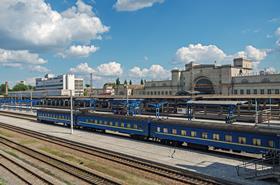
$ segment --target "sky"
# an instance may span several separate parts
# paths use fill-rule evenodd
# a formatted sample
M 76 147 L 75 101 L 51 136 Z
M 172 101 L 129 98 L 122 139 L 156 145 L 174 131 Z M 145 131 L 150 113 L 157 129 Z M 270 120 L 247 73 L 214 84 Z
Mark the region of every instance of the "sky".
M 95 87 L 101 87 L 105 82 L 114 81 L 118 77 L 122 80 L 131 80 L 135 83 L 140 83 L 140 79 L 151 80 L 164 80 L 170 78 L 170 71 L 175 68 L 183 69 L 184 65 L 192 61 L 202 64 L 231 64 L 234 57 L 244 57 L 250 59 L 254 62 L 254 71 L 266 70 L 272 72 L 280 72 L 280 0 L 274 0 L 156 0 L 18 0 L 0 0 L 0 84 L 7 80 L 11 86 L 24 79 L 28 84 L 34 84 L 35 77 L 43 77 L 45 73 L 60 74 L 70 73 L 85 79 L 85 83 L 89 83 L 89 74 L 93 72 L 93 83 Z

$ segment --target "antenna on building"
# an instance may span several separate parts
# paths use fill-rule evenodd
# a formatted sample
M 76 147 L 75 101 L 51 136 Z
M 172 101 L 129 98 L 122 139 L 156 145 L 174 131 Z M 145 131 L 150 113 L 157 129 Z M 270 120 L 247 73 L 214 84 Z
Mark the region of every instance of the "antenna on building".
M 90 73 L 90 95 L 92 95 L 93 89 L 93 75 L 94 74 Z

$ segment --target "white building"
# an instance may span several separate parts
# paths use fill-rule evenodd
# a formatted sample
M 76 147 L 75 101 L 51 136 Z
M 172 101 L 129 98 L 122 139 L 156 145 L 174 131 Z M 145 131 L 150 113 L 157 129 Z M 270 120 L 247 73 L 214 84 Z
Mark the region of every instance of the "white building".
M 84 91 L 83 84 L 83 79 L 81 78 L 75 78 L 74 74 L 67 74 L 56 76 L 52 74 L 46 74 L 44 78 L 36 78 L 36 82 L 35 91 L 42 91 L 42 93 L 46 93 L 48 97 L 49 96 L 64 96 L 62 95 L 69 96 L 70 94 L 70 90 L 74 91 L 74 96 L 82 96 Z
M 223 65 L 219 66 L 212 64 L 196 64 L 192 62 L 186 64 L 184 70 L 172 70 L 171 80 L 157 81 L 147 81 L 143 89 L 136 90 L 135 95 L 161 96 L 164 95 L 184 95 L 196 93 L 229 95 L 236 94 L 244 95 L 249 94 L 279 94 L 280 88 L 280 74 L 270 74 L 262 72 L 262 73 L 253 75 L 252 64 L 251 60 L 240 58 L 233 59 L 233 65 Z

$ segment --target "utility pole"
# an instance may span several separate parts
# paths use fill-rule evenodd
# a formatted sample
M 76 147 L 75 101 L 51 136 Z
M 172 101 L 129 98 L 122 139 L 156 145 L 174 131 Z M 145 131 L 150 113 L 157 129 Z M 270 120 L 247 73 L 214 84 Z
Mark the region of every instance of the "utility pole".
M 129 113 L 129 106 L 128 93 L 128 85 L 126 85 L 126 98 L 127 112 L 126 114 L 128 117 Z
M 90 73 L 90 97 L 92 95 L 93 89 L 93 75 L 94 74 Z
M 71 134 L 73 134 L 73 99 L 72 90 L 70 90 L 70 112 L 71 116 L 70 114 L 71 118 L 70 117 L 71 120 Z
M 255 116 L 256 114 L 255 121 L 255 125 L 259 124 L 258 123 L 258 106 L 257 99 L 255 99 Z

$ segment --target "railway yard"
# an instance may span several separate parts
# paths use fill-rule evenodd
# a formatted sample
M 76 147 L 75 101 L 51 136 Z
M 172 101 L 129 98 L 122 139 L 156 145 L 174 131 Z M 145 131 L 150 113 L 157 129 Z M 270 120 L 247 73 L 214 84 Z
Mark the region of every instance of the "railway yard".
M 60 99 L 24 100 L 16 99 L 1 99 L 0 122 L 0 143 L 1 147 L 0 156 L 1 161 L 0 184 L 160 184 L 221 184 L 270 185 L 278 184 L 280 180 L 279 137 L 280 130 L 279 105 L 275 98 L 273 104 L 263 101 L 254 112 L 255 101 L 246 101 L 190 101 L 182 104 L 177 101 L 177 110 L 169 103 L 164 102 L 146 103 L 140 107 L 143 101 L 135 99 L 130 100 L 120 99 L 106 101 L 87 98 L 74 100 L 73 111 L 69 111 L 71 103 L 69 99 Z M 142 114 L 138 113 L 142 107 Z

